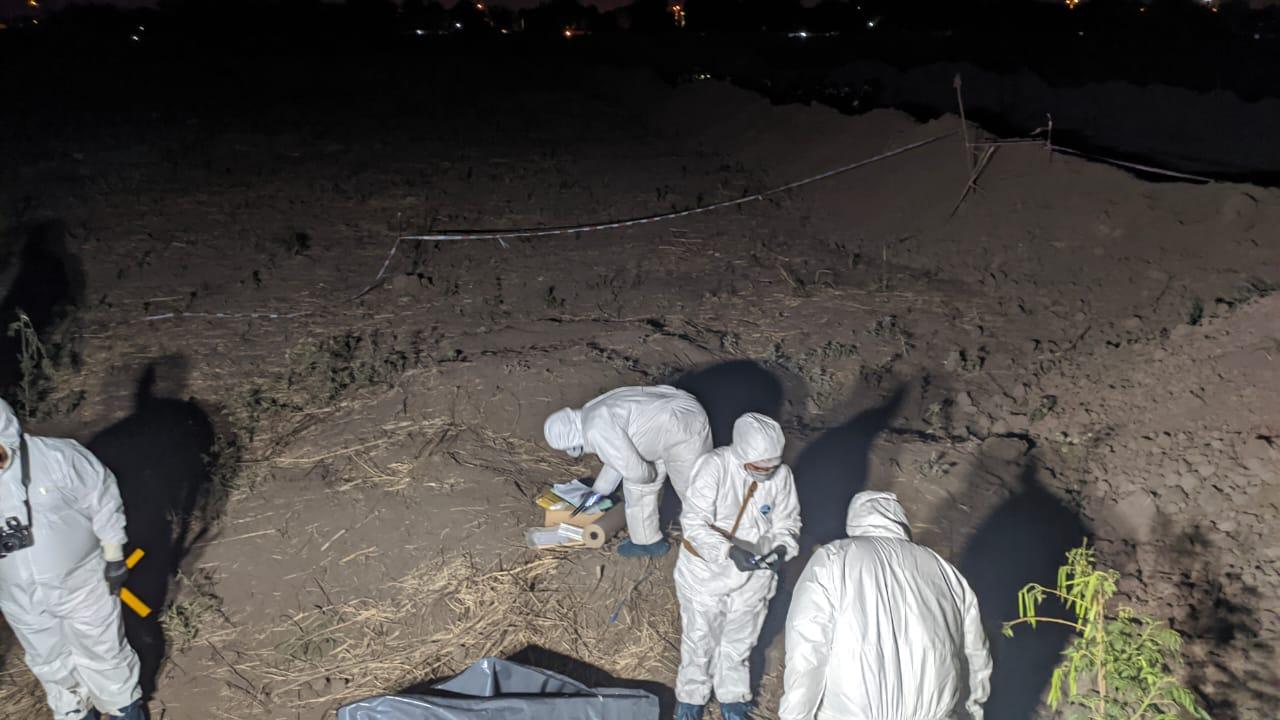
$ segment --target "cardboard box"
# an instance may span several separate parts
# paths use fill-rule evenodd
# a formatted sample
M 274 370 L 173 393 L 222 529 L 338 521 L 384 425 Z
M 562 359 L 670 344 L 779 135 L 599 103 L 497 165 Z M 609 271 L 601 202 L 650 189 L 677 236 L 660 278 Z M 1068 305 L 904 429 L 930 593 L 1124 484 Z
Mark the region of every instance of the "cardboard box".
M 583 528 L 583 543 L 590 548 L 597 548 L 602 546 L 627 524 L 623 503 L 617 503 L 605 512 L 582 513 L 574 517 L 569 517 L 573 510 L 545 510 L 545 526 L 556 527 L 563 523 Z
M 610 509 L 604 512 L 585 512 L 570 518 L 573 509 L 555 510 L 544 510 L 545 516 L 545 525 L 550 526 L 565 523 L 579 527 L 585 527 L 592 524 L 597 524 L 609 516 L 621 515 L 625 525 L 625 514 L 622 503 L 615 503 Z

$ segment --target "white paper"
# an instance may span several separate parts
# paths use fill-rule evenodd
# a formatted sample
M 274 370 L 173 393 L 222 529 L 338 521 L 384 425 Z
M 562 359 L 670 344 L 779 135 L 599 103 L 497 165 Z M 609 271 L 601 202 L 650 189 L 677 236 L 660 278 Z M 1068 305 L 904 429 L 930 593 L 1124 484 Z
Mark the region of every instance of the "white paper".
M 591 494 L 591 488 L 575 480 L 555 485 L 551 488 L 555 494 L 570 503 L 575 507 L 579 506 L 586 497 Z

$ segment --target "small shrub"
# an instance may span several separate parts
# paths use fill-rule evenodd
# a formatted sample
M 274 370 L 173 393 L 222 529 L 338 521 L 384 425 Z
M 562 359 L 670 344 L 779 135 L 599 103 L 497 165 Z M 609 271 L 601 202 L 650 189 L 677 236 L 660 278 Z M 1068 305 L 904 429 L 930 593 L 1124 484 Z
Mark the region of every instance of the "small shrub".
M 8 336 L 18 338 L 18 362 L 20 374 L 17 396 L 18 412 L 25 420 L 40 416 L 44 401 L 51 395 L 54 370 L 53 365 L 28 316 L 23 310 L 17 308 L 15 320 L 7 326 Z
M 1164 623 L 1125 606 L 1112 606 L 1119 574 L 1113 570 L 1096 567 L 1094 551 L 1085 544 L 1067 552 L 1067 564 L 1059 569 L 1056 589 L 1033 583 L 1027 585 L 1018 593 L 1019 619 L 1004 623 L 1003 634 L 1012 638 L 1016 626 L 1026 624 L 1034 629 L 1040 622 L 1066 625 L 1077 634 L 1063 654 L 1064 658 L 1052 674 L 1048 702 L 1055 711 L 1061 706 L 1085 711 L 1073 716 L 1095 720 L 1177 720 L 1182 717 L 1209 720 L 1209 715 L 1200 707 L 1193 692 L 1181 684 L 1174 674 L 1181 661 L 1182 637 Z M 1043 602 L 1052 599 L 1064 606 L 1076 619 L 1070 620 L 1038 614 Z
M 1204 306 L 1202 301 L 1198 296 L 1192 299 L 1192 305 L 1188 317 L 1188 324 L 1194 326 L 1199 325 L 1204 317 Z

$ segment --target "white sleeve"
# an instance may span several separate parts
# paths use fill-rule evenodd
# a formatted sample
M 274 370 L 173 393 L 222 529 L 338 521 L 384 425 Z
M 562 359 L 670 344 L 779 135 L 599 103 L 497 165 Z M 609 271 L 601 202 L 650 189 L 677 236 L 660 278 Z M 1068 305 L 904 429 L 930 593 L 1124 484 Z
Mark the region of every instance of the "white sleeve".
M 615 472 L 625 480 L 633 483 L 646 484 L 655 481 L 657 474 L 654 465 L 642 457 L 624 428 L 612 422 L 605 422 L 585 430 L 584 434 L 588 439 L 589 446 L 607 468 L 600 475 L 605 475 L 611 471 Z
M 801 529 L 800 507 L 793 477 L 790 468 L 784 465 L 779 471 L 780 477 L 774 478 L 771 482 L 782 482 L 781 491 L 775 501 L 775 506 L 770 514 L 772 524 L 769 547 L 761 548 L 765 553 L 780 545 L 786 547 L 786 560 L 795 559 L 799 553 L 798 537 Z
M 966 708 L 972 720 L 983 720 L 984 713 L 983 706 L 990 694 L 990 677 L 992 673 L 992 662 L 976 596 L 970 587 L 965 582 L 964 633 L 964 645 L 969 671 L 969 690 Z
M 721 465 L 713 453 L 703 456 L 694 466 L 689 487 L 684 500 L 680 521 L 684 538 L 692 545 L 702 559 L 709 561 L 722 561 L 728 558 L 731 544 L 724 536 L 712 529 L 716 520 L 715 512 L 717 497 L 721 489 L 722 477 Z
M 124 546 L 128 540 L 125 532 L 126 520 L 123 505 L 115 476 L 90 452 L 78 443 L 68 440 L 59 450 L 65 467 L 67 488 L 79 512 L 89 519 L 100 544 Z
M 623 478 L 621 473 L 609 465 L 604 465 L 594 481 L 592 487 L 592 492 L 607 496 L 614 493 L 622 482 Z
M 814 720 L 825 692 L 826 674 L 834 632 L 836 599 L 833 595 L 835 586 L 831 581 L 832 565 L 832 553 L 823 548 L 815 553 L 797 582 L 787 617 L 785 636 L 786 656 L 784 678 L 784 690 L 778 714 L 779 720 Z

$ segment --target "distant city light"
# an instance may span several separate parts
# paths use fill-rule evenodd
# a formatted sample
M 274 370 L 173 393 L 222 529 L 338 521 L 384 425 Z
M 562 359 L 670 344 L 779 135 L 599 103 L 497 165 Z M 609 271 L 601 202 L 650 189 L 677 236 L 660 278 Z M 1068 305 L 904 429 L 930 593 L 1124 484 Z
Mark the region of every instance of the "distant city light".
M 135 34 L 130 36 L 132 41 L 136 42 L 140 42 L 140 36 L 139 36 Z
M 459 22 L 455 22 L 453 26 L 457 29 L 462 29 L 463 27 L 463 23 Z
M 30 7 L 35 8 L 39 8 L 39 4 L 38 0 L 27 0 L 26 4 Z
M 1079 4 L 1081 0 L 1065 0 L 1066 4 L 1069 9 L 1075 9 Z
M 424 29 L 415 29 L 415 34 L 419 36 L 423 36 L 426 34 Z
M 867 21 L 866 25 L 869 30 L 875 28 L 878 22 L 878 21 L 874 19 Z
M 683 5 L 679 2 L 674 2 L 669 5 L 669 11 L 672 16 L 674 24 L 678 27 L 682 28 L 686 26 L 686 15 Z

